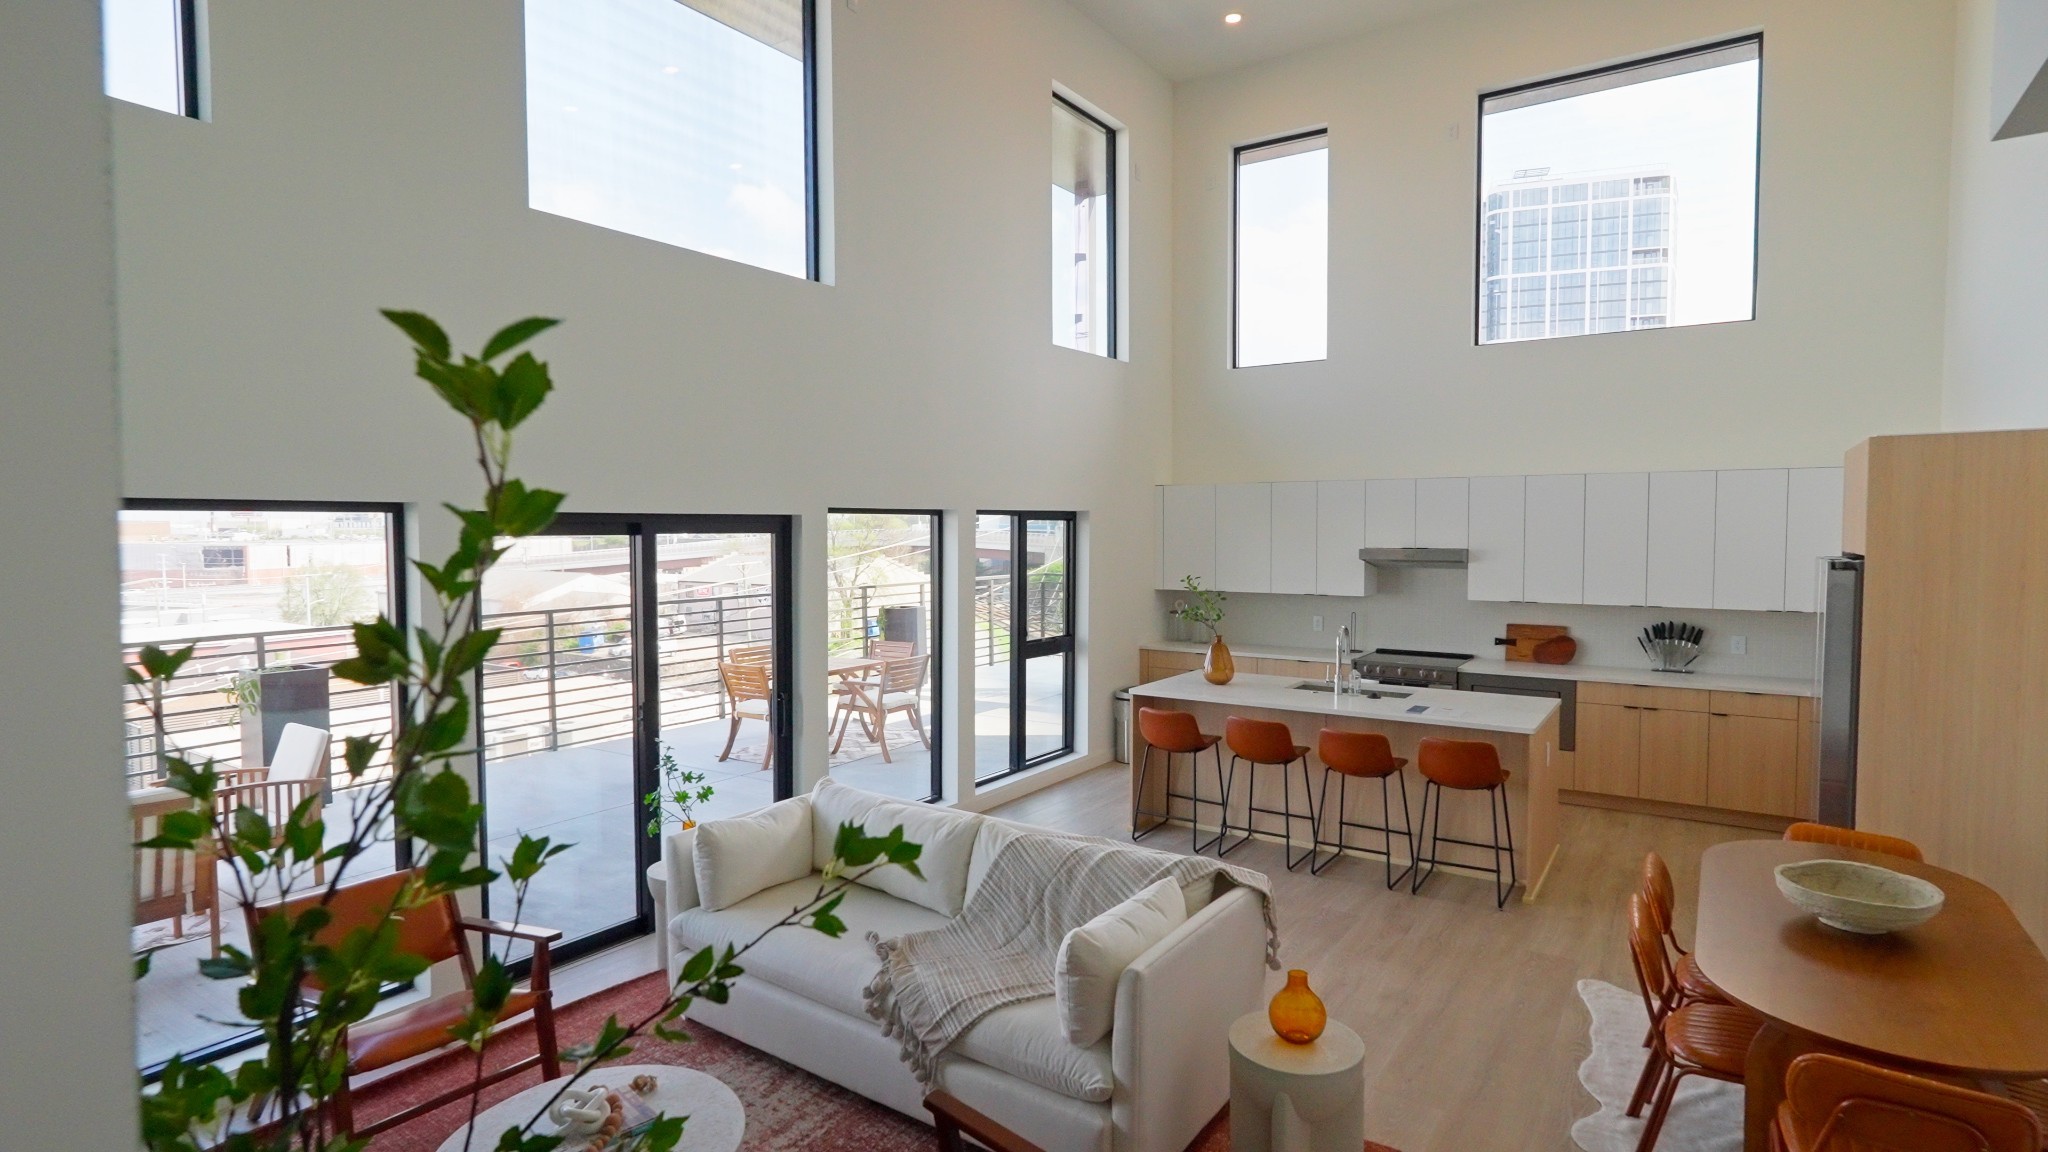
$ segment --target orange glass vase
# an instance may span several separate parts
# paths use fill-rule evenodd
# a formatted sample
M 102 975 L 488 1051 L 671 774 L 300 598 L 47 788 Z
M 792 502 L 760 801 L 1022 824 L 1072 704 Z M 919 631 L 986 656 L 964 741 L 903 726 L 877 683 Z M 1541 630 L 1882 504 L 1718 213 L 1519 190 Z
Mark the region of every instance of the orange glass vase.
M 1235 671 L 1232 655 L 1219 633 L 1213 638 L 1205 659 L 1203 671 L 1207 682 L 1218 685 L 1226 684 L 1234 677 Z
M 1306 970 L 1289 970 L 1285 986 L 1271 999 L 1268 1012 L 1270 1023 L 1276 1034 L 1286 1041 L 1297 1044 L 1307 1044 L 1316 1040 L 1326 1028 L 1327 1015 L 1324 1003 L 1308 986 Z

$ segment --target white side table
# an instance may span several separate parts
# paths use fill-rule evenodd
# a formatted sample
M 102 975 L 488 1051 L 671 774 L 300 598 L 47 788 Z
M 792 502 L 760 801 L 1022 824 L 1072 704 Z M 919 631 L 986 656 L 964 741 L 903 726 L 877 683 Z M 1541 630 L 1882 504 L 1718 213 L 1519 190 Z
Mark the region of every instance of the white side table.
M 647 868 L 645 882 L 652 898 L 659 963 L 664 973 L 669 973 L 672 947 L 666 916 L 666 861 L 658 861 Z
M 719 1080 L 691 1068 L 661 1065 L 606 1065 L 592 1071 L 578 1086 L 603 1084 L 623 1093 L 633 1077 L 645 1074 L 655 1077 L 656 1089 L 644 1099 L 649 1107 L 670 1117 L 689 1117 L 678 1152 L 735 1152 L 745 1133 L 744 1109 L 735 1094 Z M 483 1111 L 476 1120 L 478 1138 L 473 1149 L 491 1149 L 503 1130 L 525 1123 L 548 1101 L 567 1078 L 562 1077 L 531 1087 Z M 451 1133 L 438 1152 L 462 1152 L 467 1125 Z M 556 1130 L 552 1122 L 543 1117 L 535 1126 L 535 1131 L 550 1134 Z M 579 1142 L 571 1141 L 564 1149 L 580 1147 Z
M 1353 1030 L 1333 1019 L 1315 1042 L 1301 1046 L 1284 1041 L 1273 1032 L 1265 1010 L 1242 1015 L 1230 1028 L 1230 1131 L 1232 1152 L 1355 1152 L 1363 1146 L 1363 1041 Z

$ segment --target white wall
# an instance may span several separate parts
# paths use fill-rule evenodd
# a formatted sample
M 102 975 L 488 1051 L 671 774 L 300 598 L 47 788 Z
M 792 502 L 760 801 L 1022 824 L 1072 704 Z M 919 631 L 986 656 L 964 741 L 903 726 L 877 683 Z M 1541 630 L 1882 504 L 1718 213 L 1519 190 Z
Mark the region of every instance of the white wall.
M 1085 596 L 1113 607 L 1151 582 L 1151 484 L 1165 477 L 1168 423 L 1170 87 L 1061 0 L 870 0 L 857 10 L 821 2 L 830 30 L 834 286 L 803 282 L 526 208 L 521 20 L 518 0 L 211 1 L 211 123 L 195 123 L 121 106 L 114 120 L 127 496 L 406 500 L 439 519 L 438 501 L 473 498 L 458 425 L 410 375 L 404 347 L 374 309 L 411 306 L 439 316 L 472 348 L 493 325 L 534 312 L 567 318 L 536 346 L 554 367 L 559 391 L 523 432 L 515 467 L 531 481 L 566 490 L 574 510 L 786 513 L 799 515 L 800 651 L 799 768 L 806 780 L 820 773 L 825 746 L 823 513 L 829 506 L 1077 509 L 1089 515 Z M 1123 122 L 1132 163 L 1128 364 L 1055 348 L 1049 340 L 1048 100 L 1060 82 Z M 1140 630 L 1125 611 L 1099 610 L 1084 655 L 1086 739 L 1094 761 L 1107 756 L 1107 713 L 1092 697 L 1131 678 Z M 952 693 L 950 752 L 967 753 L 965 693 Z
M 106 101 L 100 90 L 98 4 L 0 0 L 0 99 L 13 111 L 0 122 L 0 369 L 0 533 L 0 651 L 0 888 L 0 1033 L 10 1049 L 0 1083 L 0 1142 L 10 1147 L 121 1149 L 135 1144 L 132 993 L 128 954 L 130 839 L 120 774 L 116 567 L 113 526 L 119 475 L 114 383 L 113 242 Z
M 2048 426 L 2048 262 L 2048 134 L 1995 141 L 1991 140 L 1993 32 L 1997 0 L 1961 0 L 1956 51 L 1947 308 L 1947 350 L 1942 412 L 1944 429 L 1971 430 Z
M 1871 433 L 1932 430 L 1939 419 L 1952 7 L 1923 0 L 1698 0 L 1680 5 L 1619 0 L 1531 0 L 1462 8 L 1176 90 L 1176 382 L 1174 480 L 1182 482 L 1807 464 L 1828 461 Z M 1765 34 L 1758 319 L 1745 323 L 1475 347 L 1473 330 L 1476 97 L 1487 90 L 1761 28 Z M 1228 365 L 1227 244 L 1231 146 L 1326 123 L 1331 141 L 1330 359 L 1322 363 L 1232 371 Z

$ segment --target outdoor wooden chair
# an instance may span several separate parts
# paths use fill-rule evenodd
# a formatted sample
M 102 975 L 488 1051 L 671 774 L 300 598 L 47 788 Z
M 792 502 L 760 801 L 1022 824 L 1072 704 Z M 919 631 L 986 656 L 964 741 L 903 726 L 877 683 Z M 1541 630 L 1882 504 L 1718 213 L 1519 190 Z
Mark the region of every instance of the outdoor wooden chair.
M 184 916 L 201 912 L 210 913 L 212 956 L 221 954 L 215 851 L 203 844 L 199 850 L 179 850 L 138 847 L 142 842 L 158 835 L 164 816 L 193 808 L 190 796 L 166 787 L 151 787 L 130 794 L 134 855 L 133 925 L 140 926 L 172 919 L 174 938 L 182 940 L 185 934 Z
M 842 706 L 842 720 L 832 751 L 836 753 L 843 742 L 848 727 L 855 715 L 861 719 L 864 729 L 879 743 L 884 761 L 893 763 L 886 730 L 888 716 L 897 712 L 906 713 L 923 746 L 929 749 L 930 742 L 921 719 L 921 691 L 929 666 L 929 655 L 900 660 L 884 660 L 877 674 L 872 679 L 848 682 L 848 694 Z
M 835 706 L 828 730 L 840 730 L 849 714 L 856 715 L 861 719 L 864 732 L 869 739 L 875 739 L 875 734 L 865 713 L 855 709 L 856 695 L 851 685 L 874 679 L 875 669 L 862 673 L 835 676 L 832 690 Z M 916 643 L 908 641 L 870 640 L 867 645 L 865 654 L 868 659 L 885 661 L 907 659 L 916 655 Z
M 221 812 L 229 815 L 244 805 L 260 815 L 275 832 L 273 847 L 282 845 L 288 819 L 297 806 L 311 796 L 313 817 L 317 819 L 323 810 L 331 759 L 331 736 L 328 730 L 299 724 L 287 724 L 281 732 L 276 750 L 267 767 L 230 769 L 221 774 L 221 785 L 215 794 Z M 312 868 L 316 882 L 324 882 L 324 862 L 316 860 Z
M 333 1126 L 341 1136 L 368 1137 L 538 1065 L 545 1081 L 561 1074 L 550 983 L 551 945 L 563 936 L 556 930 L 463 917 L 453 895 L 436 896 L 399 913 L 398 948 L 433 963 L 457 959 L 464 989 L 412 1004 L 352 1026 L 343 1041 L 348 1060 L 340 1088 L 329 1101 Z M 499 1017 L 499 1023 L 532 1013 L 537 1052 L 454 1086 L 446 1092 L 365 1125 L 356 1125 L 349 1086 L 352 1078 L 458 1043 L 451 1031 L 471 1008 L 476 969 L 466 933 L 527 941 L 533 948 L 530 975 L 524 987 L 515 987 Z M 315 936 L 322 944 L 338 944 L 353 929 L 377 924 L 415 874 L 402 872 L 342 886 L 327 906 L 333 920 Z M 297 915 L 322 900 L 316 891 L 297 899 L 245 909 L 252 937 L 265 917 L 278 914 Z M 321 992 L 316 982 L 310 980 L 305 995 L 314 1000 Z
M 731 722 L 726 745 L 717 758 L 721 763 L 729 758 L 742 721 L 751 719 L 769 723 L 771 729 L 762 763 L 764 771 L 771 765 L 775 749 L 770 712 L 772 690 L 770 668 L 766 663 L 744 663 L 727 661 L 719 664 L 719 673 L 726 693 Z

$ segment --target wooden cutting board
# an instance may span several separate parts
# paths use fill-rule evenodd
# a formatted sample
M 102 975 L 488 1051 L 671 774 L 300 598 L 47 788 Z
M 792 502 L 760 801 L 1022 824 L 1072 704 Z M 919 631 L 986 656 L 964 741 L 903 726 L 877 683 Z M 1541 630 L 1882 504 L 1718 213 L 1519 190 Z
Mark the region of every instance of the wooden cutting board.
M 1549 664 L 1569 663 L 1576 653 L 1576 642 L 1570 637 L 1568 628 L 1561 626 L 1510 623 L 1506 627 L 1505 659 L 1511 662 L 1537 662 Z

